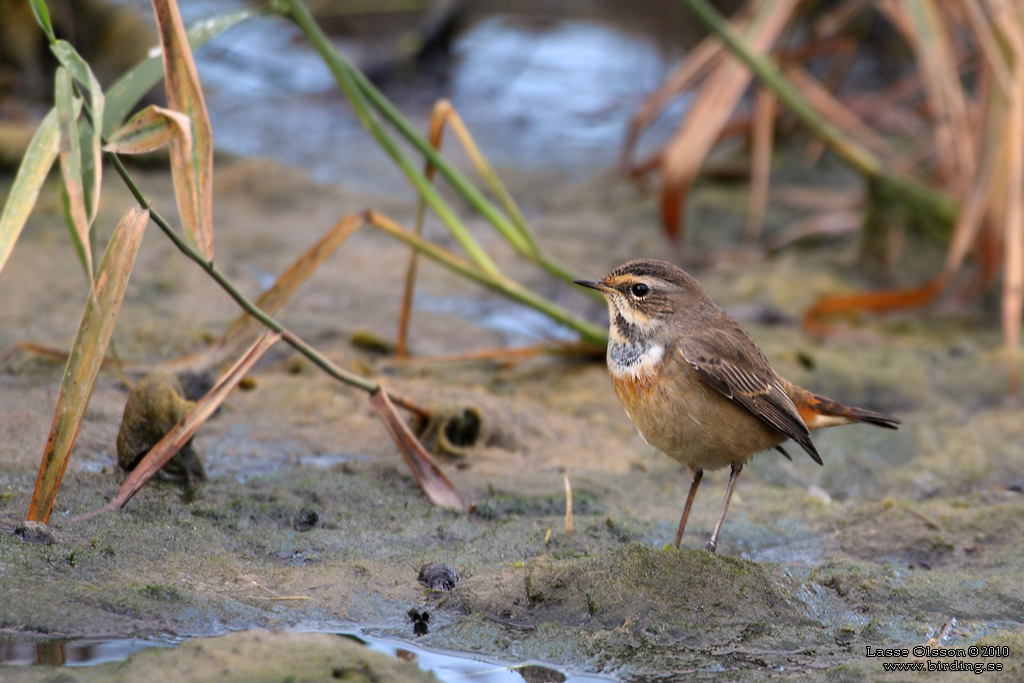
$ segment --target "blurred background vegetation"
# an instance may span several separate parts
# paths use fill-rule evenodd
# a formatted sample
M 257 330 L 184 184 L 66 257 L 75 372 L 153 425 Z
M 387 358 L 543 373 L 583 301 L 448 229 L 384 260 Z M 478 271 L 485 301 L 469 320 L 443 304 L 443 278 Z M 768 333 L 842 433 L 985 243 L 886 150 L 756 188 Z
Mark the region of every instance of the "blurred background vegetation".
M 558 171 L 576 180 L 649 191 L 673 259 L 694 269 L 724 258 L 761 258 L 809 239 L 859 244 L 857 262 L 865 292 L 817 300 L 803 315 L 804 330 L 819 337 L 843 331 L 836 319 L 932 305 L 967 305 L 998 287 L 1010 395 L 1019 387 L 1018 351 L 1024 290 L 1024 7 L 1011 0 L 754 0 L 710 3 L 705 0 L 622 2 L 459 0 L 323 0 L 306 6 L 294 0 L 258 7 L 227 0 L 182 3 L 181 17 L 206 35 L 190 37 L 197 52 L 202 85 L 189 85 L 188 49 L 170 60 L 182 69 L 166 90 L 141 88 L 125 72 L 158 53 L 147 4 L 139 2 L 0 0 L 0 166 L 19 168 L 43 115 L 56 103 L 67 223 L 90 280 L 96 272 L 92 227 L 99 198 L 98 137 L 88 124 L 108 104 L 102 133 L 123 141 L 113 129 L 132 110 L 153 104 L 188 115 L 184 124 L 162 109 L 146 109 L 171 142 L 171 160 L 187 253 L 252 314 L 336 378 L 374 393 L 379 385 L 344 374 L 242 297 L 213 265 L 211 127 L 220 151 L 266 157 L 307 170 L 312 177 L 374 194 L 419 197 L 420 213 L 411 229 L 372 209 L 362 219 L 457 273 L 561 324 L 565 343 L 538 350 L 595 355 L 605 341 L 600 327 L 502 273 L 465 221 L 459 200 L 487 221 L 523 260 L 568 283 L 578 274 L 545 249 L 494 168 Z M 742 230 L 693 219 L 688 197 L 696 181 L 749 183 L 747 218 Z M 1 269 L 35 200 L 27 190 L 17 190 L 0 218 Z M 104 150 L 143 207 L 147 203 L 114 154 L 140 152 L 129 143 Z M 421 235 L 427 208 L 444 224 L 450 240 L 430 240 Z M 398 345 L 402 356 L 417 265 L 412 257 Z M 462 145 L 454 156 L 438 152 L 446 125 Z M 258 13 L 217 27 L 203 20 L 247 9 Z M 154 210 L 152 219 L 174 240 L 175 230 Z M 436 171 L 455 195 L 434 189 Z M 797 211 L 769 217 L 772 205 Z

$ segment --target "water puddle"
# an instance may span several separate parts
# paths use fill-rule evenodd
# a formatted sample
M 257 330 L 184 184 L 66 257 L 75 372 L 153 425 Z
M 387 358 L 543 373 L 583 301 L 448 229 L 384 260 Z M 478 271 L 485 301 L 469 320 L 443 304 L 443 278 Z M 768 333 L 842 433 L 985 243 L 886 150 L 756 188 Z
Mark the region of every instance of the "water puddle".
M 547 663 L 532 661 L 513 663 L 468 654 L 437 651 L 419 647 L 410 642 L 374 637 L 369 635 L 340 632 L 336 634 L 401 660 L 415 662 L 421 669 L 432 672 L 443 683 L 558 683 L 608 683 L 616 679 L 606 677 L 572 672 Z M 124 660 L 136 653 L 152 647 L 173 647 L 185 641 L 185 638 L 151 639 L 85 638 L 79 639 L 47 639 L 11 633 L 9 642 L 0 642 L 0 665 L 15 666 L 47 665 L 56 666 L 88 666 Z
M 294 468 L 326 469 L 347 462 L 369 462 L 369 455 L 353 453 L 313 453 L 297 442 L 279 439 L 267 442 L 250 439 L 250 424 L 244 423 L 231 426 L 222 437 L 200 436 L 195 444 L 203 455 L 209 477 L 214 478 L 233 476 L 238 483 L 244 483 L 256 476 L 270 475 Z
M 0 634 L 0 665 L 17 665 L 88 666 L 125 660 L 133 654 L 154 647 L 174 647 L 182 639 L 144 639 L 92 638 L 70 639 L 34 639 L 28 636 L 14 635 L 10 641 L 3 642 L 4 635 Z
M 279 438 L 269 441 L 260 441 L 250 438 L 251 426 L 247 423 L 233 425 L 220 437 L 201 434 L 196 438 L 196 444 L 203 457 L 209 478 L 233 477 L 238 483 L 243 484 L 255 477 L 272 475 L 292 469 L 304 468 L 323 470 L 346 463 L 366 463 L 371 459 L 368 455 L 361 453 L 327 452 L 314 452 L 298 442 Z M 99 451 L 79 457 L 73 466 L 80 471 L 95 473 L 119 470 L 114 452 Z
M 630 117 L 673 67 L 678 49 L 667 49 L 652 36 L 618 29 L 613 22 L 588 17 L 537 20 L 500 13 L 477 18 L 452 40 L 449 54 L 431 67 L 431 74 L 398 74 L 381 82 L 381 88 L 420 130 L 425 130 L 433 102 L 443 97 L 451 100 L 495 167 L 556 170 L 580 181 L 615 163 Z M 408 184 L 358 122 L 326 66 L 293 23 L 279 17 L 251 20 L 214 39 L 195 55 L 217 147 L 233 154 L 271 159 L 306 171 L 318 182 L 341 183 L 357 191 L 379 194 L 402 193 Z M 197 0 L 180 6 L 186 24 L 250 7 L 240 0 Z M 667 141 L 689 102 L 681 97 L 645 136 L 641 153 Z M 344 54 L 358 64 L 367 62 L 366 53 L 387 37 L 353 39 L 331 36 Z M 145 13 L 151 12 L 148 1 L 120 0 Z
M 481 328 L 498 332 L 502 335 L 507 346 L 515 346 L 553 340 L 570 341 L 577 339 L 577 333 L 559 324 L 538 311 L 500 299 L 488 299 L 463 296 L 439 296 L 417 289 L 414 308 L 419 311 L 445 315 L 454 315 Z

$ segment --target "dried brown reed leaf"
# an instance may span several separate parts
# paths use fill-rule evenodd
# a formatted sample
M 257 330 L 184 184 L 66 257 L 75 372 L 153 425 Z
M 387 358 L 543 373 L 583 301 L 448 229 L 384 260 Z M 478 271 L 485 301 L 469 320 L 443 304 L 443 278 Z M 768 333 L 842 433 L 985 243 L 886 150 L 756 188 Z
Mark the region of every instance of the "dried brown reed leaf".
M 69 460 L 87 404 L 114 328 L 120 307 L 149 216 L 149 211 L 134 207 L 121 220 L 112 237 L 98 269 L 93 291 L 89 297 L 64 375 L 50 432 L 27 517 L 29 521 L 48 523 L 56 495 Z
M 1009 368 L 1009 392 L 1016 395 L 1020 380 L 1019 346 L 1024 302 L 1024 9 L 1002 1 L 996 18 L 1004 18 L 998 27 L 1009 45 L 1013 58 L 1013 88 L 1011 92 L 1005 137 L 1007 167 L 1004 224 L 1004 262 L 1001 313 L 1003 334 Z
M 971 126 L 963 91 L 947 39 L 936 9 L 930 2 L 911 7 L 884 1 L 882 6 L 915 44 L 928 92 L 931 117 L 940 119 L 936 132 L 936 150 L 948 184 L 963 196 L 963 203 L 943 270 L 928 284 L 914 289 L 821 299 L 805 314 L 804 323 L 808 329 L 824 332 L 830 328 L 822 321 L 827 316 L 848 314 L 863 310 L 881 311 L 921 306 L 935 300 L 945 289 L 973 246 L 982 266 L 974 291 L 975 296 L 995 277 L 999 245 L 993 229 L 986 228 L 986 222 L 1001 229 L 1003 264 L 1002 329 L 1007 356 L 1010 394 L 1016 393 L 1019 385 L 1019 347 L 1022 309 L 1024 305 L 1024 16 L 1003 0 L 986 0 L 987 16 L 975 2 L 965 2 L 966 13 L 982 52 L 986 42 L 1002 40 L 1012 57 L 1013 73 L 999 75 L 1004 52 L 996 53 L 989 44 L 974 120 L 984 121 L 984 126 Z M 985 78 L 992 78 L 1001 88 L 984 88 Z
M 683 215 L 689 190 L 707 156 L 753 77 L 748 69 L 734 57 L 723 60 L 706 79 L 702 88 L 696 96 L 684 121 L 662 155 L 663 183 L 661 201 L 661 215 L 666 234 L 673 240 L 681 239 L 684 230 Z M 762 55 L 768 52 L 792 16 L 798 0 L 765 0 L 754 13 L 743 33 L 745 40 L 756 54 Z
M 982 264 L 981 274 L 973 295 L 979 294 L 994 276 L 998 259 L 991 253 L 994 247 L 991 230 L 984 230 L 986 215 L 1001 215 L 1001 210 L 995 210 L 990 201 L 993 191 L 994 176 L 1005 173 L 1007 156 L 1004 143 L 1005 113 L 1000 92 L 990 91 L 986 132 L 977 176 L 959 214 L 942 271 L 934 278 L 923 286 L 911 289 L 822 298 L 805 313 L 804 324 L 809 331 L 825 335 L 833 329 L 825 320 L 830 317 L 851 315 L 864 311 L 881 312 L 918 307 L 930 304 L 942 294 L 973 248 Z M 795 224 L 788 229 L 794 238 L 802 229 L 813 230 L 814 226 Z
M 985 59 L 987 68 L 1005 96 L 1009 96 L 1013 88 L 1012 78 L 1009 69 L 989 20 L 977 0 L 960 0 L 965 9 L 965 16 L 981 52 Z
M 924 306 L 934 301 L 942 292 L 948 283 L 948 279 L 940 277 L 918 288 L 861 293 L 823 298 L 805 312 L 802 319 L 803 328 L 812 334 L 825 335 L 832 333 L 837 329 L 825 320 L 829 318 L 865 312 L 883 313 L 890 311 Z
M 959 269 L 971 248 L 976 243 L 988 212 L 991 216 L 992 207 L 990 203 L 995 175 L 1005 167 L 1002 134 L 1005 129 L 1006 103 L 1000 94 L 989 92 L 987 128 L 982 148 L 978 174 L 961 210 L 949 247 L 943 271 L 945 275 L 950 277 Z
M 713 37 L 706 38 L 694 48 L 662 83 L 655 92 L 648 96 L 630 120 L 620 154 L 618 166 L 622 174 L 629 175 L 634 172 L 633 160 L 639 139 L 644 130 L 654 123 L 672 100 L 695 83 L 720 61 L 724 54 L 724 49 L 719 40 Z M 746 21 L 738 20 L 733 23 L 734 28 L 740 29 Z
M 770 89 L 758 87 L 755 99 L 752 133 L 751 174 L 751 185 L 747 225 L 744 240 L 749 244 L 758 242 L 760 238 L 768 199 L 776 110 L 776 97 Z
M 395 442 L 407 465 L 431 504 L 463 510 L 467 509 L 460 495 L 410 429 L 407 423 L 399 416 L 386 391 L 379 390 L 370 394 L 370 403 Z
M 212 133 L 202 91 L 176 0 L 152 0 L 162 47 L 168 108 L 186 115 L 191 121 L 191 145 L 183 137 L 171 139 L 171 167 L 179 213 L 186 236 L 190 244 L 211 263 L 214 256 L 212 208 L 213 148 Z
M 235 364 L 217 383 L 138 463 L 128 475 L 113 499 L 103 507 L 72 518 L 68 523 L 76 523 L 100 514 L 123 508 L 138 491 L 194 436 L 199 427 L 205 423 L 261 357 L 281 338 L 281 334 L 267 331 L 240 358 Z
M 180 137 L 183 148 L 189 149 L 192 145 L 191 134 L 191 123 L 189 117 L 177 111 L 150 105 L 135 115 L 113 133 L 104 147 L 104 151 L 122 154 L 142 154 L 157 150 L 170 143 L 174 138 Z
M 936 161 L 945 185 L 958 197 L 965 196 L 976 169 L 974 133 L 969 123 L 967 100 L 960 78 L 958 64 L 941 13 L 933 0 L 918 0 L 912 3 L 898 2 L 894 0 L 880 0 L 879 8 L 903 35 L 915 53 L 917 68 L 924 82 L 927 103 L 937 151 Z

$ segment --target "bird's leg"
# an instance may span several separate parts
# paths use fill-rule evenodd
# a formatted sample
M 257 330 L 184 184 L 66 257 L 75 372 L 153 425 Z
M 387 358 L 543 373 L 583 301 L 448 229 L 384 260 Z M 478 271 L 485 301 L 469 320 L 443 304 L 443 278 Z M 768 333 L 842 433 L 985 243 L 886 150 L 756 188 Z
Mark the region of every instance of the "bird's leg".
M 703 470 L 697 469 L 692 471 L 692 481 L 680 522 L 677 531 L 675 542 L 675 547 L 679 548 L 687 521 L 695 496 L 697 490 L 702 480 L 703 474 Z
M 726 493 L 721 512 L 712 534 L 704 549 L 709 552 L 715 552 L 717 545 L 719 533 L 724 522 L 736 482 L 743 466 L 742 464 L 731 464 L 731 473 Z

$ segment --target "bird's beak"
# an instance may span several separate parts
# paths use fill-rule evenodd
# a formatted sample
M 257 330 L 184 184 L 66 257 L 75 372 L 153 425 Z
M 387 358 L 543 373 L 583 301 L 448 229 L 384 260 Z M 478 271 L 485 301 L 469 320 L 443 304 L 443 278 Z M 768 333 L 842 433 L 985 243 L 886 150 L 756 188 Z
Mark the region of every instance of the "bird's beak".
M 575 280 L 575 284 L 593 289 L 603 293 L 607 293 L 615 291 L 600 281 L 584 280 Z

